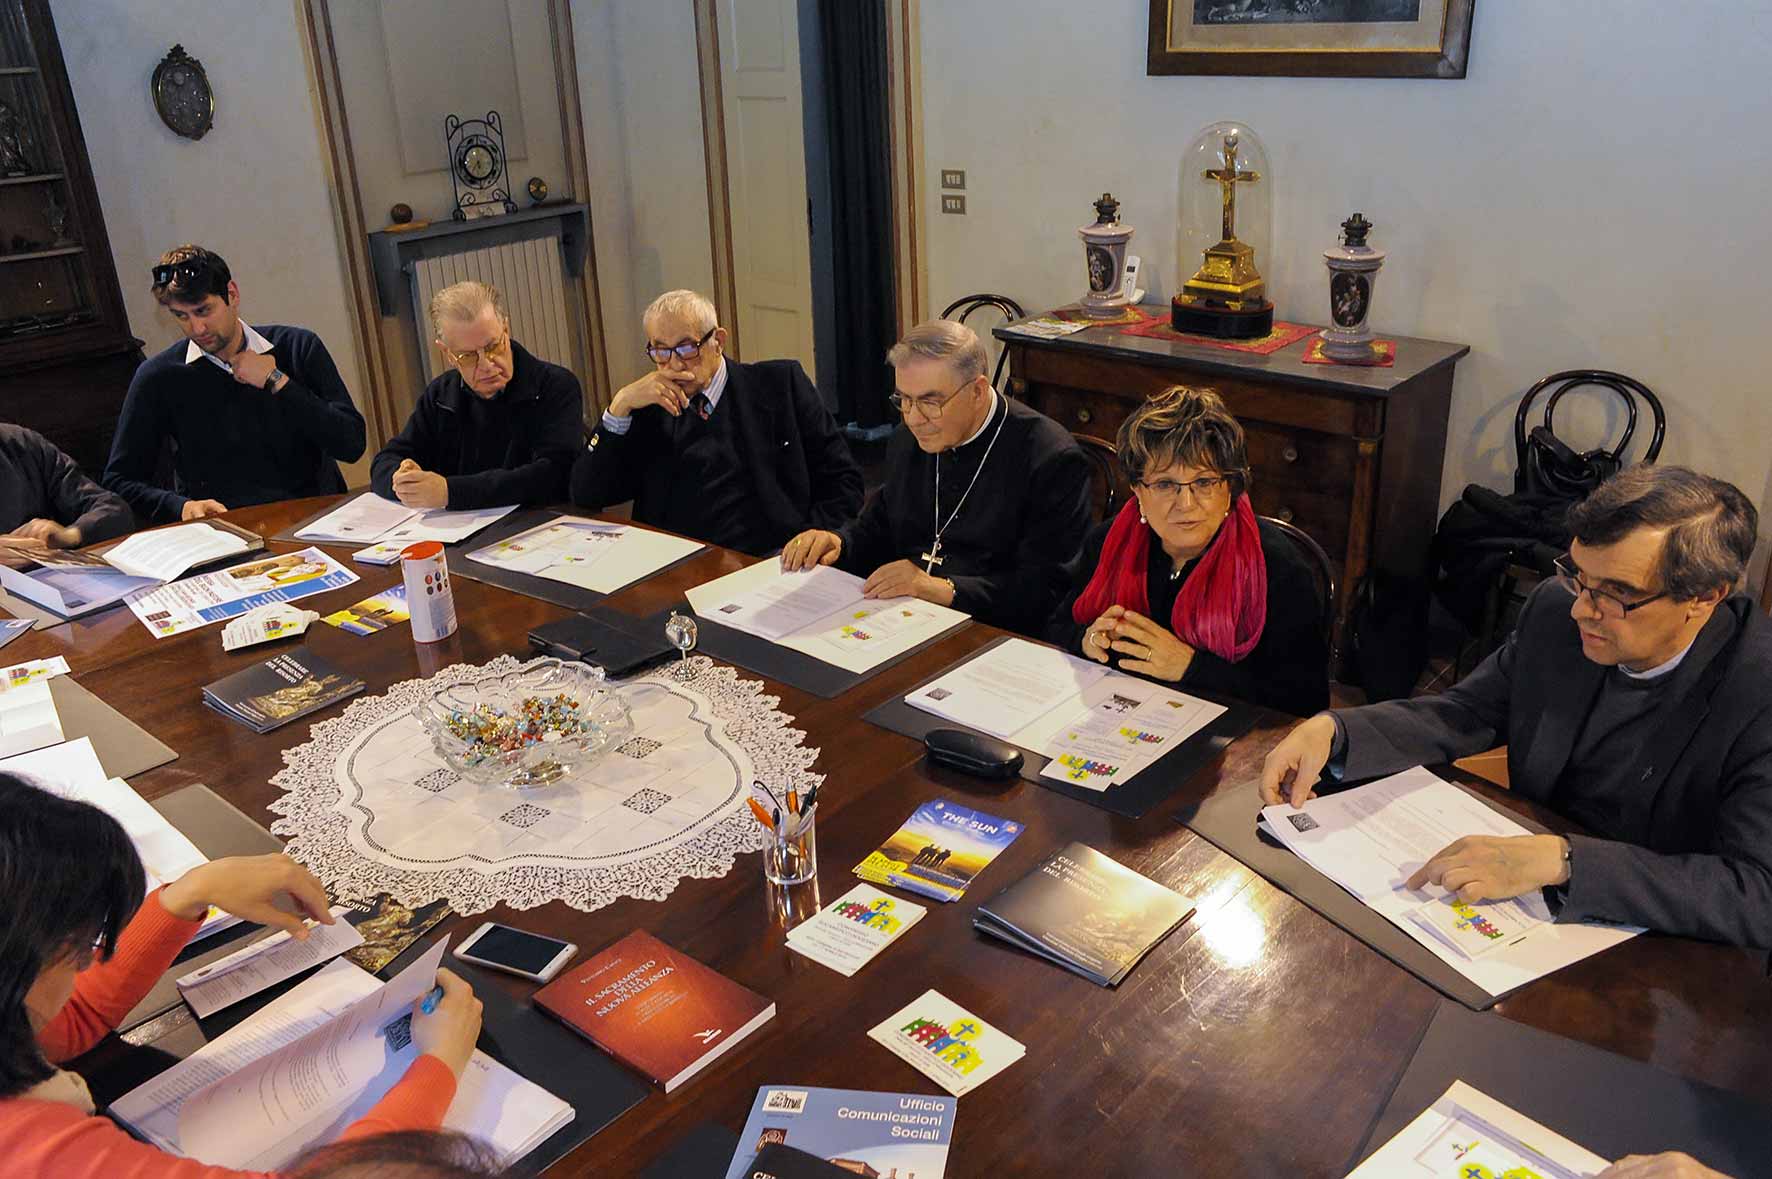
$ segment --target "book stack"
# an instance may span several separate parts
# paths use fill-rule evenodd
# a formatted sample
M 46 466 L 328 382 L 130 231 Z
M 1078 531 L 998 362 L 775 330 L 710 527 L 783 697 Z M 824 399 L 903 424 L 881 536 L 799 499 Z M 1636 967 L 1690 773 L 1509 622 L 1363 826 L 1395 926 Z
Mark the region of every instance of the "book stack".
M 650 1078 L 669 1094 L 775 1015 L 775 1004 L 638 929 L 593 957 L 571 968 L 534 995 L 535 1004 L 582 1034 L 607 1053 Z
M 973 919 L 975 929 L 1063 966 L 1102 986 L 1116 986 L 1154 946 L 1196 911 L 1193 902 L 1081 843 L 1073 842 L 979 908 Z
M 204 704 L 262 734 L 365 690 L 365 682 L 348 675 L 304 646 L 263 661 L 203 687 Z

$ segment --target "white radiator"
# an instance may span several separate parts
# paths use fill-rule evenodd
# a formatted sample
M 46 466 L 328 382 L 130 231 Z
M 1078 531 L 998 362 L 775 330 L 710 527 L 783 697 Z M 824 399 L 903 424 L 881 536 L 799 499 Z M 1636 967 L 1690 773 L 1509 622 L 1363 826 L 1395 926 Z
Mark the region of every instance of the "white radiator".
M 572 369 L 578 368 L 567 306 L 565 279 L 559 236 L 548 236 L 419 260 L 411 262 L 415 307 L 426 383 L 444 371 L 445 363 L 434 343 L 435 335 L 428 318 L 431 297 L 439 290 L 462 280 L 487 282 L 501 291 L 510 320 L 512 337 L 535 356 Z

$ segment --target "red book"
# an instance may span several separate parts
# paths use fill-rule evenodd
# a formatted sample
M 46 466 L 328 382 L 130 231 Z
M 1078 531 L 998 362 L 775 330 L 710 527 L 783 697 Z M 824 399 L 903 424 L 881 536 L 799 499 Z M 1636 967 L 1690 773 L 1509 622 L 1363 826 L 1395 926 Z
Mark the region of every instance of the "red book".
M 555 979 L 535 994 L 535 1002 L 617 1059 L 649 1076 L 669 1093 L 774 1016 L 776 1005 L 639 929 Z

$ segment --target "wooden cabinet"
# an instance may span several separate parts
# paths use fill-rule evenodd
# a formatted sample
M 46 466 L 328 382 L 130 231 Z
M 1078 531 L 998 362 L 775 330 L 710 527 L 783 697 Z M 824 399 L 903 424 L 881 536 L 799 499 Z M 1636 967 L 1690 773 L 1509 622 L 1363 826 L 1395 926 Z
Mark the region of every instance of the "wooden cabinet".
M 1074 431 L 1112 442 L 1125 418 L 1149 395 L 1178 383 L 1208 387 L 1218 392 L 1245 427 L 1252 473 L 1251 498 L 1256 511 L 1297 524 L 1323 545 L 1337 565 L 1338 609 L 1336 633 L 1338 648 L 1355 591 L 1376 569 L 1414 578 L 1429 572 L 1431 538 L 1436 524 L 1454 367 L 1469 347 L 1438 341 L 1398 338 L 1396 364 L 1388 369 L 1303 364 L 1308 338 L 1267 356 L 1124 334 L 1108 325 L 1052 340 L 1024 338 L 999 329 L 996 334 L 1010 354 L 1008 392 Z
M 142 343 L 130 334 L 92 173 L 47 0 L 0 0 L 0 418 L 39 430 L 96 476 L 106 461 L 115 424 L 130 377 L 142 358 Z

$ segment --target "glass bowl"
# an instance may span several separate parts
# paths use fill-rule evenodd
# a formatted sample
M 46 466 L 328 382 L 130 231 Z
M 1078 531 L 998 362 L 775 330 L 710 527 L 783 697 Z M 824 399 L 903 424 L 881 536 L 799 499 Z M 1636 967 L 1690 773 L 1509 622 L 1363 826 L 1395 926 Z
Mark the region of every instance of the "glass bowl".
M 413 709 L 444 763 L 464 778 L 481 784 L 517 788 L 542 786 L 560 782 L 633 733 L 631 710 L 619 692 L 606 686 L 603 669 L 582 663 L 545 659 L 515 671 L 440 688 Z

